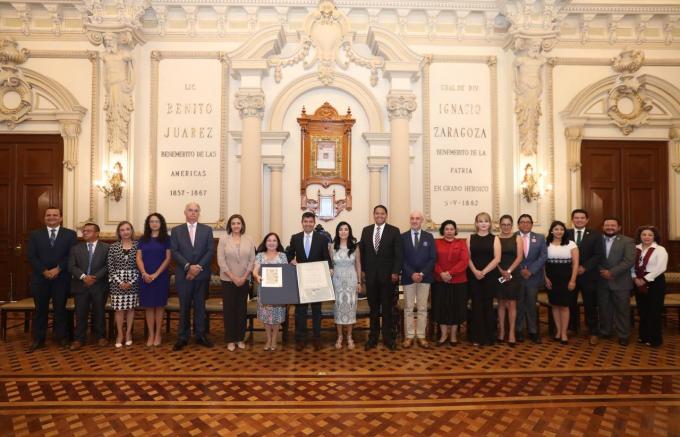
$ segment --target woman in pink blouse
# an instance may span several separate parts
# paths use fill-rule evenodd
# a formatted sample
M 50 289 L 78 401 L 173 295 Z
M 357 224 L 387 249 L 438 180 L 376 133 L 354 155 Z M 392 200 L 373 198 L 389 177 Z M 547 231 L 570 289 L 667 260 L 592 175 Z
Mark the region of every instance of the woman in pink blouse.
M 233 351 L 237 348 L 245 349 L 244 339 L 246 330 L 247 303 L 250 286 L 250 280 L 255 261 L 255 246 L 252 238 L 245 234 L 245 222 L 242 216 L 238 214 L 234 214 L 228 219 L 227 234 L 221 237 L 218 244 L 217 255 L 218 264 L 220 268 L 220 277 L 222 285 L 224 326 L 225 330 L 225 339 L 229 351 Z

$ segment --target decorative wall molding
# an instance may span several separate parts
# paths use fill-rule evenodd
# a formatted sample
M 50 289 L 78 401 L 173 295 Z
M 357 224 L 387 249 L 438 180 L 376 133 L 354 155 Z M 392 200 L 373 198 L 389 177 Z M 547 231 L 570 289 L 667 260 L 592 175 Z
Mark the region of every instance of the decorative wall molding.
M 387 102 L 386 106 L 388 114 L 388 118 L 391 120 L 399 118 L 405 118 L 410 120 L 413 112 L 416 110 L 417 106 L 415 94 L 411 92 L 391 90 L 387 96 Z
M 334 88 L 349 94 L 360 103 L 368 119 L 368 128 L 370 132 L 384 132 L 384 124 L 385 112 L 384 105 L 380 105 L 374 95 L 369 88 L 359 81 L 342 73 L 337 73 L 332 85 L 327 87 L 319 80 L 318 75 L 313 73 L 298 78 L 281 90 L 270 106 L 271 114 L 266 131 L 284 131 L 284 119 L 292 104 L 298 97 L 309 91 L 321 88 Z M 302 108 L 295 108 L 295 113 Z
M 235 94 L 234 106 L 239 111 L 241 118 L 252 117 L 257 117 L 262 119 L 264 115 L 265 103 L 265 98 L 264 91 L 260 88 L 245 88 L 241 87 Z
M 229 89 L 229 72 L 230 60 L 227 54 L 221 51 L 154 51 L 150 52 L 150 103 L 149 152 L 149 168 L 150 172 L 149 183 L 149 211 L 156 211 L 157 205 L 156 191 L 157 179 L 158 127 L 159 77 L 159 65 L 162 60 L 171 59 L 214 59 L 219 61 L 221 65 L 221 72 L 222 84 L 220 92 L 221 97 L 220 144 L 221 150 L 227 150 L 228 137 L 229 133 L 228 111 Z M 224 229 L 226 225 L 225 213 L 227 209 L 227 177 L 228 157 L 226 153 L 221 159 L 220 172 L 220 217 L 212 226 L 216 229 Z
M 672 126 L 669 130 L 669 137 L 670 159 L 671 166 L 676 174 L 680 175 L 680 125 Z
M 636 128 L 646 123 L 653 106 L 651 100 L 647 97 L 646 86 L 643 75 L 641 80 L 634 74 L 642 67 L 644 60 L 644 52 L 638 49 L 627 49 L 612 59 L 612 69 L 618 73 L 616 82 L 608 94 L 607 99 L 607 114 L 614 124 L 618 126 L 625 135 L 629 134 Z
M 607 58 L 567 57 L 554 57 L 550 60 L 557 66 L 566 65 L 610 66 L 612 64 L 612 60 Z M 644 62 L 645 66 L 660 66 L 667 67 L 680 66 L 680 59 L 650 59 L 646 58 Z
M 44 3 L 23 0 L 0 5 L 0 16 L 7 17 L 0 25 L 0 32 L 31 38 L 85 39 L 89 28 L 96 24 L 102 26 L 119 17 L 120 24 L 127 24 L 140 40 L 193 41 L 197 39 L 215 41 L 245 41 L 262 28 L 275 22 L 284 26 L 286 34 L 294 38 L 302 27 L 305 14 L 318 8 L 318 0 L 292 0 L 274 3 L 258 0 L 245 3 L 235 0 L 212 1 L 200 4 L 193 0 L 158 1 L 132 0 L 121 1 L 61 0 L 56 3 Z M 370 26 L 384 26 L 409 43 L 430 43 L 499 45 L 506 41 L 511 30 L 503 3 L 496 0 L 422 1 L 407 0 L 373 1 L 335 0 L 335 6 L 346 15 L 359 39 L 364 39 Z M 661 46 L 678 44 L 677 32 L 680 6 L 670 0 L 661 0 L 647 6 L 641 0 L 638 5 L 564 2 L 553 0 L 544 2 L 556 11 L 561 24 L 560 44 L 580 46 L 582 42 L 615 45 L 635 44 L 640 40 Z
M 270 66 L 274 68 L 275 81 L 280 82 L 282 75 L 282 68 L 295 65 L 301 62 L 306 70 L 316 65 L 319 79 L 325 86 L 333 83 L 336 66 L 346 70 L 351 63 L 370 69 L 370 82 L 372 86 L 376 86 L 378 79 L 378 69 L 384 65 L 384 59 L 378 56 L 368 57 L 362 55 L 353 48 L 353 35 L 348 18 L 342 11 L 338 10 L 333 0 L 320 0 L 317 9 L 310 12 L 305 19 L 302 30 L 299 34 L 299 46 L 296 52 L 286 57 L 275 56 L 268 60 Z
M 567 146 L 568 160 L 567 160 L 569 184 L 572 190 L 569 207 L 581 206 L 582 195 L 580 146 L 582 139 L 589 138 L 589 129 L 610 125 L 611 121 L 607 115 L 604 103 L 609 91 L 616 82 L 618 76 L 610 76 L 596 82 L 577 94 L 560 114 L 566 127 L 564 133 Z M 649 75 L 642 75 L 638 78 L 647 85 L 647 92 L 653 103 L 654 108 L 650 112 L 646 124 L 639 129 L 649 129 L 649 139 L 657 138 L 669 141 L 669 164 L 676 173 L 680 167 L 680 90 L 672 84 L 658 77 Z M 677 181 L 669 180 L 669 222 L 671 238 L 680 238 L 680 228 L 675 217 L 680 205 L 676 190 Z M 658 138 L 658 128 L 666 128 L 669 136 Z
M 618 76 L 608 76 L 585 88 L 576 96 L 570 102 L 560 114 L 566 125 L 583 125 L 587 123 L 592 126 L 604 126 L 613 124 L 606 111 L 609 92 L 615 86 Z M 667 127 L 680 121 L 678 114 L 680 114 L 680 90 L 668 81 L 655 76 L 645 74 L 637 77 L 641 82 L 646 84 L 646 93 L 653 103 L 653 107 L 644 125 Z

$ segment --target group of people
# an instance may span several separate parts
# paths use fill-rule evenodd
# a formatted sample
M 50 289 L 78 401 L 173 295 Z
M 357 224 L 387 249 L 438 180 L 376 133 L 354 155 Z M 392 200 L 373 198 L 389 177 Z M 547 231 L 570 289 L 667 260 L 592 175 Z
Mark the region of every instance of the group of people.
M 388 349 L 397 350 L 395 322 L 399 282 L 404 292 L 404 349 L 412 346 L 431 347 L 426 338 L 428 312 L 439 329 L 437 346 L 458 344 L 460 325 L 467 324 L 468 340 L 477 347 L 502 342 L 512 346 L 524 340 L 524 326 L 529 340 L 540 343 L 536 306 L 538 291 L 546 288 L 555 325 L 555 340 L 567 345 L 569 332 L 578 328 L 577 296 L 581 292 L 591 344 L 615 335 L 620 345 L 627 345 L 630 337 L 630 295 L 635 293 L 640 316 L 639 342 L 652 346 L 662 345 L 661 320 L 665 288 L 664 275 L 668 258 L 657 229 L 649 225 L 638 228 L 635 242 L 621 233 L 621 223 L 616 217 L 605 218 L 601 232 L 588 227 L 588 212 L 579 208 L 571 213 L 572 230 L 559 220 L 551 223 L 547 236 L 532 232 L 533 220 L 529 214 L 520 215 L 515 232 L 511 215 L 500 217 L 500 233 L 493 235 L 491 215 L 482 212 L 475 217 L 475 232 L 466 238 L 458 238 L 457 225 L 452 219 L 441 223 L 438 240 L 422 228 L 424 215 L 416 210 L 409 217 L 410 229 L 403 233 L 387 221 L 387 208 L 380 204 L 373 209 L 374 224 L 364 227 L 358 240 L 348 222 L 339 222 L 333 235 L 315 230 L 316 218 L 313 212 L 302 213 L 302 231 L 292 236 L 286 249 L 277 233 L 268 233 L 259 245 L 246 233 L 246 222 L 240 214 L 231 215 L 216 250 L 222 288 L 225 343 L 228 350 L 245 349 L 247 306 L 252 281 L 260 283 L 261 265 L 327 261 L 335 293 L 334 317 L 337 328 L 336 349 L 355 349 L 352 328 L 356 321 L 358 293 L 365 291 L 370 311 L 370 332 L 364 349 L 376 348 L 379 338 Z M 154 212 L 146 218 L 141 238 L 136 239 L 132 223 L 121 221 L 116 228 L 117 241 L 109 245 L 99 239 L 99 225 L 90 222 L 82 226 L 82 242 L 78 243 L 75 231 L 63 227 L 60 208 L 46 208 L 43 227 L 32 232 L 29 242 L 29 259 L 32 267 L 31 290 L 36 305 L 30 351 L 45 347 L 50 300 L 54 311 L 54 336 L 59 343 L 76 351 L 86 344 L 90 315 L 95 339 L 100 346 L 107 345 L 104 320 L 107 298 L 114 310 L 117 332 L 115 347 L 131 346 L 135 308 L 145 308 L 149 348 L 162 344 L 161 326 L 170 287 L 169 266 L 174 259 L 175 288 L 179 299 L 179 330 L 173 350 L 183 350 L 193 333 L 196 344 L 209 348 L 214 345 L 206 335 L 206 307 L 214 245 L 212 228 L 198 222 L 201 207 L 194 202 L 185 206 L 186 224 L 175 226 L 169 234 L 164 216 Z M 312 315 L 312 343 L 315 350 L 321 349 L 321 303 L 295 305 L 295 348 L 302 351 L 308 343 L 307 315 Z M 276 351 L 279 330 L 288 313 L 287 305 L 268 305 L 258 302 L 257 317 L 265 325 L 265 350 Z M 66 301 L 70 293 L 74 296 L 76 322 L 73 343 L 68 339 Z

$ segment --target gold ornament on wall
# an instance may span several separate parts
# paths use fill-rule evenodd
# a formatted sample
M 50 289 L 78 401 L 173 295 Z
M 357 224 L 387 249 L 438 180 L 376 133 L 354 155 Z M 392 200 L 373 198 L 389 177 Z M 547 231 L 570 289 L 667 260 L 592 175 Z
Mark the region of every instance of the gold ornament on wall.
M 624 135 L 628 135 L 636 128 L 646 123 L 653 106 L 651 99 L 647 97 L 646 90 L 645 75 L 636 76 L 636 72 L 641 68 L 644 62 L 644 53 L 638 49 L 626 49 L 616 57 L 612 59 L 612 69 L 619 74 L 613 87 L 607 97 L 607 114 L 614 124 L 618 126 Z

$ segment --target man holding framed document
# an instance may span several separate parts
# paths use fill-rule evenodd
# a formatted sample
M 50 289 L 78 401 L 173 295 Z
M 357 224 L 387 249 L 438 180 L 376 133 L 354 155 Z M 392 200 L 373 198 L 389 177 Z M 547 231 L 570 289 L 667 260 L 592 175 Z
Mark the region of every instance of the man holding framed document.
M 300 304 L 296 305 L 295 316 L 295 329 L 296 351 L 302 351 L 306 345 L 307 339 L 307 321 L 309 302 L 311 302 L 313 329 L 313 344 L 316 351 L 321 350 L 321 302 L 315 299 L 315 294 L 322 293 L 325 288 L 323 281 L 327 281 L 326 285 L 330 286 L 332 297 L 332 287 L 329 276 L 329 272 L 332 267 L 327 239 L 322 234 L 313 231 L 316 223 L 314 213 L 308 211 L 302 214 L 302 223 L 303 231 L 292 236 L 290 241 L 289 258 L 292 258 L 291 264 L 298 264 L 322 261 L 326 263 L 325 273 L 320 270 L 325 267 L 309 266 L 304 266 L 298 269 L 298 281 L 300 296 Z M 334 300 L 331 296 L 328 300 Z

